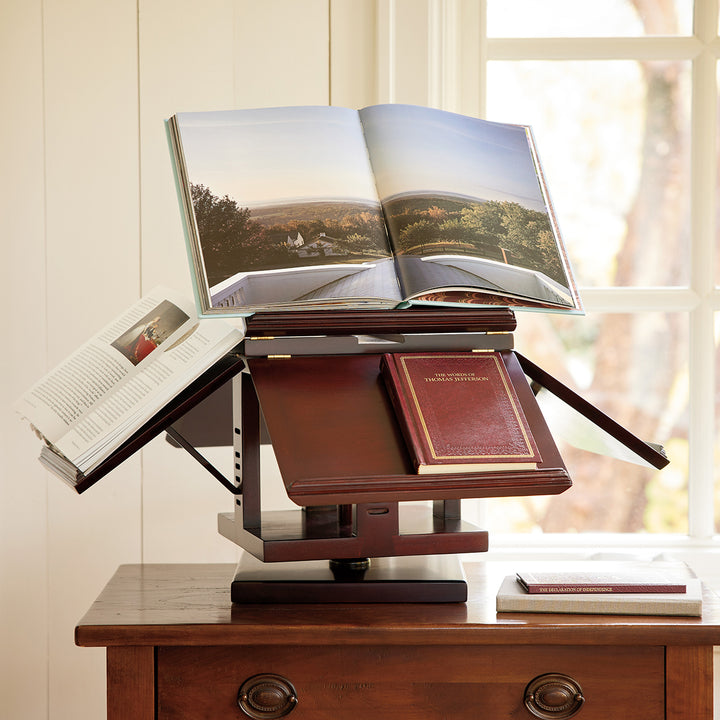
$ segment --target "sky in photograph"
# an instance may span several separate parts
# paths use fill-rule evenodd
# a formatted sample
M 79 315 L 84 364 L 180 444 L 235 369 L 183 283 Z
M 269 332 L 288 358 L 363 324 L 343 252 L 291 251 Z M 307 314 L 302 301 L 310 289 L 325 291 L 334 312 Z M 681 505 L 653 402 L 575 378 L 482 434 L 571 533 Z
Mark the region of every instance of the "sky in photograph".
M 448 192 L 489 200 L 512 200 L 532 209 L 545 210 L 524 127 L 493 123 L 433 109 L 404 105 L 379 105 L 358 112 L 340 107 L 296 107 L 189 113 L 177 115 L 190 182 L 207 186 L 216 196 L 229 196 L 243 207 L 306 199 L 374 200 L 408 192 Z
M 422 107 L 398 105 L 381 105 L 361 110 L 361 114 L 379 193 L 382 199 L 399 193 L 433 191 L 456 193 L 486 200 L 508 200 L 517 202 L 528 208 L 543 211 L 545 207 L 524 127 L 489 122 L 460 115 Z
M 191 183 L 206 185 L 217 196 L 230 196 L 243 208 L 286 200 L 309 199 L 331 199 L 378 200 L 358 116 L 352 109 L 320 107 L 277 108 L 179 114 L 178 118 L 188 173 Z

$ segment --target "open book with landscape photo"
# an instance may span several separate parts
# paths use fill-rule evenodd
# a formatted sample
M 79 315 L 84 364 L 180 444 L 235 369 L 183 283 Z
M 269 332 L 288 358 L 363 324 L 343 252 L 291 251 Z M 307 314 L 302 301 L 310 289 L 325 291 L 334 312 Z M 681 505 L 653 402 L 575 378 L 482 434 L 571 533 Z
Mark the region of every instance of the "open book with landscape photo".
M 544 181 L 530 128 L 524 126 L 495 123 L 434 109 L 405 105 L 376 105 L 358 111 L 337 107 L 298 107 L 179 113 L 167 122 L 200 313 L 247 315 L 257 311 L 404 307 L 406 303 L 522 307 L 579 313 L 581 305 Z
M 221 320 L 198 319 L 192 302 L 167 289 L 159 287 L 140 300 L 89 340 L 27 391 L 16 403 L 15 409 L 27 419 L 44 442 L 39 459 L 45 466 L 77 489 L 79 484 L 149 420 L 195 380 L 214 366 L 242 340 L 243 330 Z

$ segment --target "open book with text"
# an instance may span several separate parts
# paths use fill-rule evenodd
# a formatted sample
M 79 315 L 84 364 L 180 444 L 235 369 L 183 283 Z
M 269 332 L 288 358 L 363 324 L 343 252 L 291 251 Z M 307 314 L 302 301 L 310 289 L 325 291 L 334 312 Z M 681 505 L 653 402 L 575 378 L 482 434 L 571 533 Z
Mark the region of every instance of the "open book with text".
M 16 410 L 27 419 L 44 442 L 39 460 L 50 470 L 75 487 L 79 484 L 149 420 L 201 375 L 212 368 L 242 340 L 243 330 L 221 320 L 198 320 L 192 302 L 165 288 L 156 288 L 99 332 L 28 390 L 15 405 Z
M 425 107 L 389 104 L 373 106 L 357 111 L 339 107 L 297 107 L 178 113 L 167 124 L 200 311 L 204 314 L 247 315 L 257 311 L 279 310 L 396 308 L 411 304 L 498 306 L 577 312 L 582 309 L 529 127 L 491 122 Z

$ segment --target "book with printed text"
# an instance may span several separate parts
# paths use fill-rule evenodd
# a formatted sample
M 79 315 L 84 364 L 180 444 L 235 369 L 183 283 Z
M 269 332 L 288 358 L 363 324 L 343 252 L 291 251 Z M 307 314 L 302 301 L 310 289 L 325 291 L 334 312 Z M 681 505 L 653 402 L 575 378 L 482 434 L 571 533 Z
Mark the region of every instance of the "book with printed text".
M 382 357 L 381 371 L 405 441 L 418 473 L 423 474 L 469 472 L 484 472 L 535 469 L 542 458 L 500 352 L 478 352 L 390 353 Z
M 523 571 L 517 573 L 517 580 L 526 592 L 534 594 L 563 593 L 686 593 L 686 583 L 671 578 L 659 571 L 646 570 L 642 571 L 635 570 L 630 572 L 617 571 L 613 572 L 564 572 L 560 573 Z
M 527 593 L 513 575 L 508 575 L 503 580 L 496 596 L 496 612 L 593 614 L 614 615 L 683 616 L 701 616 L 703 604 L 701 580 L 694 578 L 686 579 L 687 588 L 685 593 L 672 592 L 668 593 L 649 592 L 645 593 L 608 593 L 604 592 L 584 593 Z
M 192 302 L 171 290 L 158 287 L 131 306 L 36 383 L 15 404 L 16 411 L 27 420 L 43 442 L 40 460 L 48 469 L 80 492 L 131 453 L 118 452 L 145 427 L 150 434 L 159 432 L 163 424 L 148 428 L 159 413 L 168 413 L 174 402 L 184 402 L 183 394 L 201 377 L 203 386 L 212 384 L 206 373 L 223 377 L 222 360 L 230 356 L 243 337 L 243 329 L 225 321 L 198 319 Z M 231 358 L 230 365 L 240 362 Z

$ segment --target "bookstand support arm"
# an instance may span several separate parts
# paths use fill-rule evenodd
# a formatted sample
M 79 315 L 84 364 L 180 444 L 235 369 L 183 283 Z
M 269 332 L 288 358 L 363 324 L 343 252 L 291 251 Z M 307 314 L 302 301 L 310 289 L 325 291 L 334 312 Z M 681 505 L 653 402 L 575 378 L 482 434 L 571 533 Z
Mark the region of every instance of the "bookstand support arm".
M 238 495 L 242 494 L 242 485 L 236 485 L 231 482 L 190 443 L 173 427 L 171 426 L 166 429 L 166 434 L 172 438 L 177 444 L 185 450 L 202 466 L 228 490 L 234 495 Z

